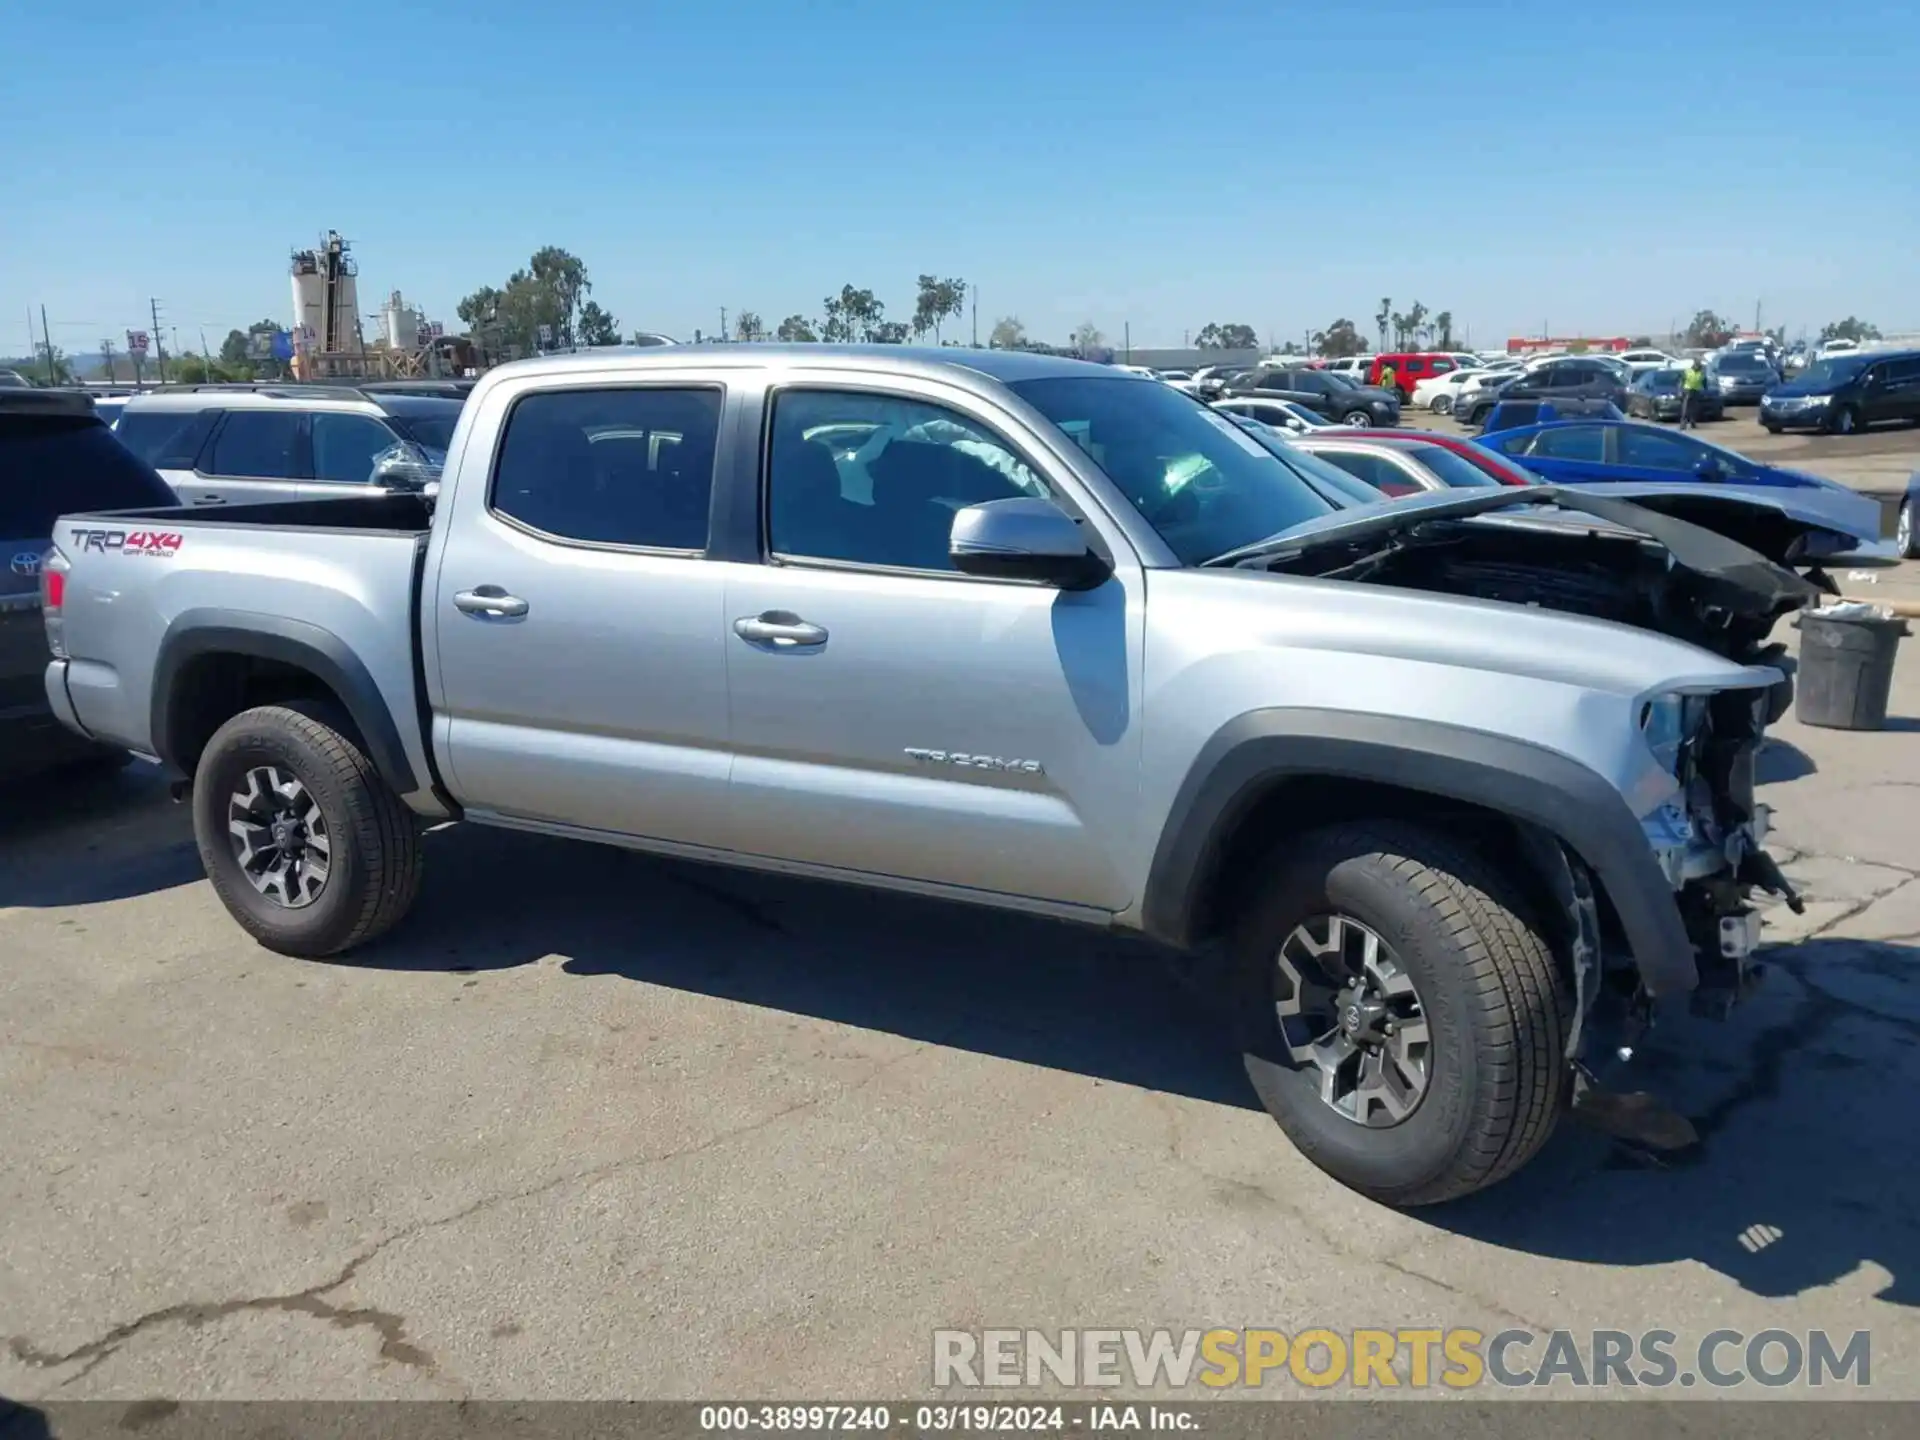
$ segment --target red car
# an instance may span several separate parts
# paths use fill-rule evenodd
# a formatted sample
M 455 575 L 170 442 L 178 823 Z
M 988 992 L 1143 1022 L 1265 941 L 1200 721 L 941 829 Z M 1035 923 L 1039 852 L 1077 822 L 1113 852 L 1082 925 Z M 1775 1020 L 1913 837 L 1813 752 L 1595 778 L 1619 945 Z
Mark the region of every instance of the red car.
M 1392 352 L 1377 355 L 1370 366 L 1364 383 L 1381 387 L 1384 371 L 1390 366 L 1394 372 L 1393 387 L 1404 405 L 1409 400 L 1416 385 L 1435 376 L 1448 374 L 1460 368 L 1459 359 L 1453 354 L 1442 352 Z
M 1290 443 L 1334 465 L 1395 499 L 1430 490 L 1538 484 L 1540 479 L 1510 459 L 1464 438 L 1419 430 L 1356 430 L 1324 429 L 1288 437 Z

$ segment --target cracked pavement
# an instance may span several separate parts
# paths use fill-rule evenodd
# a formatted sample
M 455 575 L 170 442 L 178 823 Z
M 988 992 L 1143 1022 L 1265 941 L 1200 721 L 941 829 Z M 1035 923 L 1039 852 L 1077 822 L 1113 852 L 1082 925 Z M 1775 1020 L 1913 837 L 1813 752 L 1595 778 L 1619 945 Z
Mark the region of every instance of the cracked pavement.
M 537 1398 L 910 1395 L 927 1389 L 934 1327 L 1473 1325 L 1480 1328 L 1871 1329 L 1876 1395 L 1920 1398 L 1920 1154 L 1912 1114 L 1920 1064 L 1920 662 L 1909 644 L 1895 690 L 1896 727 L 1866 736 L 1780 725 L 1760 768 L 1786 870 L 1806 890 L 1807 914 L 1770 914 L 1769 983 L 1725 1025 L 1673 1016 L 1636 1058 L 1640 1083 L 1678 1104 L 1703 1135 L 1699 1149 L 1661 1167 L 1570 1124 L 1521 1177 L 1467 1202 L 1402 1216 L 1347 1194 L 1301 1160 L 1252 1101 L 1216 1018 L 1155 952 L 1106 936 L 929 902 L 691 867 L 526 836 L 455 827 L 430 836 L 426 895 L 399 934 L 345 963 L 288 961 L 250 945 L 201 879 L 185 814 L 140 770 L 101 785 L 9 792 L 0 814 L 0 1394 L 16 1398 Z M 1880 593 L 1920 593 L 1920 566 L 1883 579 Z

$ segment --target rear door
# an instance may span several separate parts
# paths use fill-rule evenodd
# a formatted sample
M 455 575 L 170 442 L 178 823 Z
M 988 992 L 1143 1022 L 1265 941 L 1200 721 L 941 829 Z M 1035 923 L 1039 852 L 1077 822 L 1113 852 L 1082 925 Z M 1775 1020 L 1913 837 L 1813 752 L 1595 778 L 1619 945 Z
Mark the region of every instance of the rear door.
M 306 414 L 292 408 L 236 408 L 228 410 L 201 451 L 193 473 L 173 479 L 174 487 L 185 503 L 200 506 L 294 500 L 310 494 L 310 448 Z
M 461 472 L 428 574 L 429 678 L 439 747 L 456 796 L 470 811 L 514 820 L 699 847 L 725 847 L 730 762 L 723 606 L 726 565 L 706 558 L 713 480 L 729 401 L 726 371 L 647 384 L 629 372 L 572 376 L 564 388 L 534 377 L 492 391 L 458 462 Z

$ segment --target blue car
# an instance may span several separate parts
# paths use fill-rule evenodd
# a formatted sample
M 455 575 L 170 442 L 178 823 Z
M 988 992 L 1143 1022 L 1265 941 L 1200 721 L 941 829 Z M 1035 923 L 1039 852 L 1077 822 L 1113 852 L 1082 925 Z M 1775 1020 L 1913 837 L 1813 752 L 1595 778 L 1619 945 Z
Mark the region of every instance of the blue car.
M 1763 464 L 1689 433 L 1633 421 L 1586 418 L 1525 426 L 1483 435 L 1478 441 L 1552 483 L 1606 487 L 1621 498 L 1636 499 L 1633 490 L 1650 486 L 1673 496 L 1676 487 L 1698 487 L 1701 498 L 1723 497 L 1729 502 L 1759 500 L 1788 519 L 1861 542 L 1877 542 L 1882 532 L 1878 502 L 1826 477 Z M 1776 546 L 1756 544 L 1754 548 L 1772 551 Z

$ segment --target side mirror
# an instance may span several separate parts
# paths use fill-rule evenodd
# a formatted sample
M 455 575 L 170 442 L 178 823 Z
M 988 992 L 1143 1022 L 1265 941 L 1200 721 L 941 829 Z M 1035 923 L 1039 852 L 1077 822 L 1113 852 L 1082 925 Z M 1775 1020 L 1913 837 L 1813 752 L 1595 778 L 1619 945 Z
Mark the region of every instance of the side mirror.
M 426 493 L 431 486 L 436 492 L 441 478 L 441 469 L 422 454 L 402 445 L 396 445 L 376 456 L 369 482 L 374 486 L 398 492 Z
M 1077 522 L 1050 501 L 1033 497 L 1018 497 L 975 504 L 957 511 L 950 532 L 949 555 L 954 568 L 964 573 L 991 578 L 1030 580 L 1068 590 L 1088 590 L 1104 582 L 1113 573 L 1110 563 L 1090 550 Z

